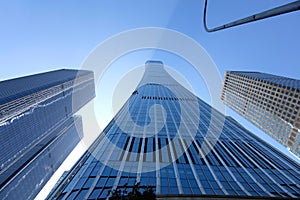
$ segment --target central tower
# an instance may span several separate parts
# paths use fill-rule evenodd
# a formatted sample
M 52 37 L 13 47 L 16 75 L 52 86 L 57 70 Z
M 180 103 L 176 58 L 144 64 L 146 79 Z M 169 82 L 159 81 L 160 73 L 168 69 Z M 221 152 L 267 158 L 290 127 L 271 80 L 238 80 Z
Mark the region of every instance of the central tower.
M 128 100 L 87 151 L 57 187 L 49 196 L 50 199 L 104 199 L 109 197 L 111 190 L 127 188 L 128 192 L 138 182 L 141 189 L 152 188 L 159 199 L 186 198 L 214 198 L 225 197 L 229 199 L 256 197 L 268 199 L 273 197 L 292 198 L 300 197 L 300 166 L 255 136 L 230 117 L 225 116 L 197 97 L 181 85 L 167 73 L 161 61 L 147 61 L 145 65 L 145 72 L 141 81 Z

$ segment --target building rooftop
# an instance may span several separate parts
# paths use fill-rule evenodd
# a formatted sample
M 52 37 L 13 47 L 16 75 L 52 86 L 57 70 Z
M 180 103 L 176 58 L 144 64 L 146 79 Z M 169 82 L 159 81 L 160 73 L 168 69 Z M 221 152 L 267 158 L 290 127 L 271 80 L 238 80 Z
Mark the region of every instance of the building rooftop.
M 300 91 L 300 80 L 290 78 L 286 77 L 269 74 L 260 72 L 255 72 L 237 71 L 228 71 L 228 73 L 235 74 L 247 77 L 254 79 L 257 79 L 265 81 L 269 83 L 272 83 L 276 85 L 285 86 L 290 88 L 294 88 Z
M 162 61 L 154 60 L 148 60 L 148 62 L 147 60 L 145 64 L 147 65 L 148 64 L 156 64 L 163 65 L 163 62 Z
M 21 77 L 3 81 L 0 81 L 0 104 L 6 103 L 14 99 L 23 97 L 29 94 L 42 90 L 46 89 L 51 87 L 74 79 L 77 77 L 92 73 L 94 73 L 90 71 L 80 70 L 64 69 L 59 70 L 47 72 L 38 74 Z

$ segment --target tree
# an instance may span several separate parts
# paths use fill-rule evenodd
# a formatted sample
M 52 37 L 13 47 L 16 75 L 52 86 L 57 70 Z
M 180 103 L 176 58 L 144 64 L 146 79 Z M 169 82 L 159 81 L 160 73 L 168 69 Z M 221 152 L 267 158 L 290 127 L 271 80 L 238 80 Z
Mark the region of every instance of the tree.
M 145 187 L 141 188 L 140 185 L 139 181 L 138 183 L 135 184 L 132 189 L 128 194 L 127 189 L 128 189 L 127 184 L 128 186 L 127 182 L 122 188 L 115 189 L 117 190 L 112 190 L 108 192 L 109 200 L 155 200 L 156 198 L 155 191 L 154 193 L 153 187 Z M 144 191 L 142 192 L 139 190 L 143 189 Z

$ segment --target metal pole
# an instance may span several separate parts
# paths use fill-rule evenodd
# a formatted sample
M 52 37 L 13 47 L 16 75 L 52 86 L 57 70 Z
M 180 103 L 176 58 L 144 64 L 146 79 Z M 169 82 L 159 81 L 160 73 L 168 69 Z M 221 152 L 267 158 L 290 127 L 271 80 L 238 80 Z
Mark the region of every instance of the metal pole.
M 207 32 L 213 32 L 232 27 L 256 21 L 275 16 L 291 12 L 295 11 L 300 10 L 300 0 L 277 7 L 263 12 L 252 15 L 248 17 L 237 20 L 220 26 L 213 28 L 208 28 L 207 25 L 206 20 L 207 0 L 205 0 L 204 11 L 204 18 L 203 16 L 204 27 Z

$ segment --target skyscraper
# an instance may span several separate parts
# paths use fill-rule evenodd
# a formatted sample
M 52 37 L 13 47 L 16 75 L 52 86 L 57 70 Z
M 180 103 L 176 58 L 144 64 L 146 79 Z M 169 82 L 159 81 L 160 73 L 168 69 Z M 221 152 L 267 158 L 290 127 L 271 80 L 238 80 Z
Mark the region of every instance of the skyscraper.
M 147 61 L 144 76 L 136 89 L 124 105 L 91 146 L 48 197 L 50 199 L 104 199 L 109 197 L 111 190 L 125 190 L 130 191 L 138 182 L 141 189 L 153 188 L 159 199 L 183 199 L 188 198 L 201 199 L 205 198 L 216 199 L 220 198 L 233 199 L 254 198 L 269 199 L 273 197 L 292 198 L 300 197 L 300 166 L 244 128 L 232 118 L 224 115 L 213 108 L 186 89 L 169 75 L 160 61 Z
M 294 154 L 300 157 L 300 80 L 293 79 L 259 72 L 248 72 L 228 71 L 225 75 L 221 97 L 221 100 L 227 105 L 279 142 L 290 149 Z
M 78 143 L 82 134 L 82 124 L 80 116 L 71 116 L 95 96 L 94 87 L 93 73 L 88 71 L 68 70 L 58 70 L 9 80 L 0 82 L 0 189 L 0 199 L 33 199 L 68 155 Z

